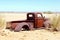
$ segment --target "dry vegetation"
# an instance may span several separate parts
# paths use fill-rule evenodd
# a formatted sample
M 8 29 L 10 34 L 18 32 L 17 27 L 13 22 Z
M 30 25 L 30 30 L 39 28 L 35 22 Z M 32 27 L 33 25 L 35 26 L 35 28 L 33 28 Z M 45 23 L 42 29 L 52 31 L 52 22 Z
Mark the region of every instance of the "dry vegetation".
M 5 24 L 5 20 L 3 16 L 0 15 L 0 30 L 4 28 Z
M 52 21 L 52 25 L 53 29 L 60 31 L 60 14 L 55 14 L 57 15 L 53 16 Z

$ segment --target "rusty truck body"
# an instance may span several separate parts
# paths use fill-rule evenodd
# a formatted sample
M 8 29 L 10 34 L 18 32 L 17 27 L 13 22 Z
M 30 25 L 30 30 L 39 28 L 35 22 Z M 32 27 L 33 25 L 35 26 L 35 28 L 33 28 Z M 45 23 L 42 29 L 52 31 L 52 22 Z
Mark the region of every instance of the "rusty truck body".
M 9 28 L 15 30 L 13 31 L 18 31 L 22 30 L 22 28 L 26 30 L 27 28 L 27 30 L 31 30 L 39 28 L 44 27 L 45 16 L 44 18 L 42 14 L 43 13 L 36 12 L 38 13 L 27 13 L 27 19 L 25 20 L 19 21 L 15 21 L 7 22 L 7 27 L 5 28 Z

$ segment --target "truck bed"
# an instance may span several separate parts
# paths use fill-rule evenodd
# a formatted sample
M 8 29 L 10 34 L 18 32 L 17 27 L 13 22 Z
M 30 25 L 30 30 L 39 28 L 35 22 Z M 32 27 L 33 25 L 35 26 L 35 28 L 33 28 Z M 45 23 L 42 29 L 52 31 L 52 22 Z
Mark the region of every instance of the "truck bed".
M 18 20 L 16 21 L 11 21 L 11 23 L 15 23 L 26 22 L 34 22 L 34 20 Z

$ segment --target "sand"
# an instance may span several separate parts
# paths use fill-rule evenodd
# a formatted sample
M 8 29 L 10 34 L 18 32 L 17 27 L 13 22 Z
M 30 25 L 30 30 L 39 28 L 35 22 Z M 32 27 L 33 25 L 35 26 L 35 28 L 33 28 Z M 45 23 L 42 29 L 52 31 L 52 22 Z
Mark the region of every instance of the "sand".
M 24 31 L 16 32 L 5 29 L 1 31 L 0 32 L 0 40 L 60 40 L 60 32 L 53 32 L 43 29 L 30 31 Z

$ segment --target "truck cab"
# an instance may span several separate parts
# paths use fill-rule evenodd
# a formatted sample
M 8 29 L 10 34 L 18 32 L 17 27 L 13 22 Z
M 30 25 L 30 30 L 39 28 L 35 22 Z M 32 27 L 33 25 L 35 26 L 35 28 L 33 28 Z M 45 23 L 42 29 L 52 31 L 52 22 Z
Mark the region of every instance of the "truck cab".
M 33 19 L 34 23 L 34 26 L 35 28 L 39 28 L 43 26 L 44 18 L 42 14 L 43 13 L 28 13 L 27 16 L 27 20 L 31 20 L 32 21 Z

